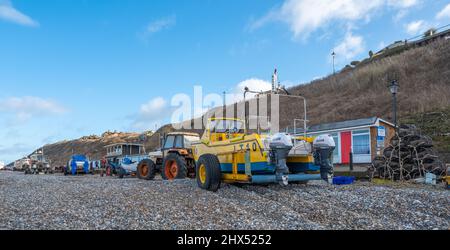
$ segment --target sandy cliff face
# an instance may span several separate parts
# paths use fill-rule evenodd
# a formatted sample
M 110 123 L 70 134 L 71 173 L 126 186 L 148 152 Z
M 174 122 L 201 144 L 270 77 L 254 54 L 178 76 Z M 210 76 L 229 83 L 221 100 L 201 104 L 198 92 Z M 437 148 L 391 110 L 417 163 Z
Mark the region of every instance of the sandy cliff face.
M 88 155 L 92 159 L 99 159 L 104 156 L 105 156 L 106 152 L 105 146 L 110 144 L 122 142 L 144 142 L 138 133 L 133 133 L 107 132 L 100 136 L 94 136 L 96 135 L 86 136 L 75 140 L 67 141 L 63 141 L 52 144 L 47 145 L 44 147 L 44 151 L 47 158 L 51 161 L 52 165 L 59 166 L 65 165 L 67 161 L 68 161 L 72 154 L 81 154 Z

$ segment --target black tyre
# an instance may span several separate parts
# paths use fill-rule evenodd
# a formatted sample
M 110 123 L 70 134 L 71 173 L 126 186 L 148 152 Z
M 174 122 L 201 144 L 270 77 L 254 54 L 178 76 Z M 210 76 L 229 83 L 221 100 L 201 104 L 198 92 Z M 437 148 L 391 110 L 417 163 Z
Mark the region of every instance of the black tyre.
M 68 166 L 64 167 L 63 172 L 64 170 L 64 175 L 66 176 L 70 174 Z
M 185 158 L 180 156 L 174 153 L 170 153 L 164 158 L 161 171 L 162 178 L 165 180 L 182 179 L 183 179 L 187 177 L 187 166 Z
M 118 178 L 123 179 L 125 175 L 125 170 L 124 169 L 120 167 L 120 169 L 119 167 L 117 171 L 118 173 Z
M 105 170 L 106 173 L 104 174 L 107 176 L 112 176 L 112 168 L 109 166 L 107 166 Z
M 153 180 L 155 176 L 156 172 L 156 166 L 152 160 L 148 159 L 143 159 L 145 160 L 140 161 L 137 167 L 137 176 L 139 179 L 148 180 Z
M 216 155 L 209 154 L 205 154 L 200 157 L 197 163 L 196 170 L 196 177 L 198 186 L 203 189 L 214 192 L 218 190 L 220 186 L 221 182 L 221 170 L 220 163 Z

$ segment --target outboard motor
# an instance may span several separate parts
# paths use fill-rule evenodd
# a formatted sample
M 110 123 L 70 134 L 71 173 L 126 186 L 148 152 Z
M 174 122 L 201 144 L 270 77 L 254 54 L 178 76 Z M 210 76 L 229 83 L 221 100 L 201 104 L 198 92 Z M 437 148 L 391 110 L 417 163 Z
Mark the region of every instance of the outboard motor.
M 276 165 L 276 177 L 280 184 L 284 185 L 288 185 L 288 178 L 289 170 L 286 163 L 287 161 L 287 157 L 289 153 L 293 146 L 292 140 L 291 136 L 282 133 L 278 133 L 271 137 L 269 145 L 270 151 L 270 159 L 272 164 Z
M 328 181 L 332 178 L 333 172 L 332 156 L 335 148 L 335 143 L 333 137 L 329 135 L 321 135 L 316 137 L 313 143 L 313 152 L 315 165 L 320 165 L 320 170 L 321 178 L 326 181 Z

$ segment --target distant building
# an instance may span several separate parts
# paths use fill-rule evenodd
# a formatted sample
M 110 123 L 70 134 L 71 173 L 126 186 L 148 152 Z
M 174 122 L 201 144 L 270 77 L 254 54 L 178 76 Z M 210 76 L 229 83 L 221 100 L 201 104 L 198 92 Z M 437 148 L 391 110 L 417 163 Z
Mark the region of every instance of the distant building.
M 395 134 L 395 125 L 378 117 L 371 117 L 373 118 L 368 118 L 353 120 L 331 123 L 321 124 L 309 127 L 307 131 L 308 136 L 317 136 L 323 134 L 330 134 L 334 139 L 336 144 L 336 148 L 334 151 L 333 160 L 335 164 L 349 165 L 350 159 L 350 152 L 353 152 L 353 162 L 356 164 L 370 164 L 375 156 L 381 155 L 383 149 L 389 145 L 389 141 Z M 297 131 L 297 135 L 302 135 L 303 131 Z
M 132 160 L 133 161 L 139 161 L 145 157 L 146 153 L 145 148 L 143 144 L 135 143 L 116 143 L 109 145 L 105 146 L 106 150 L 106 159 L 111 161 L 113 162 L 120 163 L 124 158 L 128 158 Z
M 439 39 L 443 39 L 448 40 L 450 37 L 450 29 L 447 29 L 440 32 L 434 31 L 435 32 L 430 32 L 430 34 L 425 36 L 422 38 L 416 41 L 412 42 L 414 45 L 419 46 L 423 46 L 432 42 Z

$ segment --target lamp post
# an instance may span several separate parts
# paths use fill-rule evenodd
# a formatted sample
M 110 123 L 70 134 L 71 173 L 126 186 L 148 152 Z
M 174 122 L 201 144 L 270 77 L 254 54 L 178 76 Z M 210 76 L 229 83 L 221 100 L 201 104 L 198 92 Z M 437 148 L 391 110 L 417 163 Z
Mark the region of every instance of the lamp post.
M 397 80 L 392 80 L 390 86 L 389 84 L 389 89 L 393 97 L 393 116 L 395 128 L 395 135 L 398 139 L 398 150 L 399 156 L 398 154 L 399 159 L 400 173 L 400 181 L 404 180 L 403 179 L 403 165 L 401 161 L 401 152 L 400 147 L 401 139 L 399 135 L 399 133 L 397 121 L 397 96 L 399 88 L 399 84 L 398 84 Z
M 226 91 L 223 91 L 223 106 L 226 106 Z
M 393 115 L 394 123 L 396 131 L 397 132 L 398 132 L 397 125 L 397 96 L 399 88 L 399 84 L 398 84 L 397 80 L 393 80 L 389 86 L 390 91 L 393 97 Z
M 333 75 L 335 75 L 335 59 L 336 53 L 333 51 L 331 55 L 332 55 L 333 69 Z

